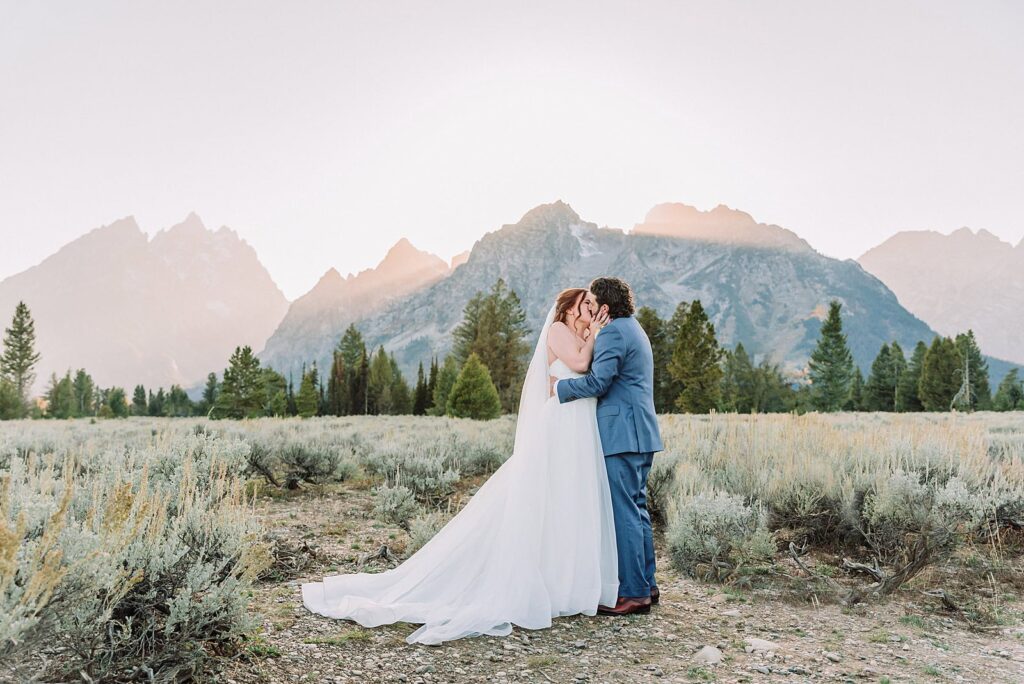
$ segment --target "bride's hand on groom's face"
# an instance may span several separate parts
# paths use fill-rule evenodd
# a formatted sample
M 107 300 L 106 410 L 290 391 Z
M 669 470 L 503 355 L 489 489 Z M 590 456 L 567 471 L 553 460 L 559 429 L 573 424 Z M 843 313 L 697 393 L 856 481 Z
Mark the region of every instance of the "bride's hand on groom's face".
M 602 307 L 598 314 L 591 320 L 590 329 L 591 337 L 607 325 L 610 320 L 608 313 L 607 307 Z

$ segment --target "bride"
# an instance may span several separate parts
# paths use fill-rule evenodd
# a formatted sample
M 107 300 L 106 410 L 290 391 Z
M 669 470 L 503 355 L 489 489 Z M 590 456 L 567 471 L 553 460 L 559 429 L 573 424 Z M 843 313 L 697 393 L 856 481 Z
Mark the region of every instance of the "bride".
M 308 610 L 332 618 L 352 620 L 366 627 L 399 622 L 423 624 L 405 640 L 409 643 L 435 644 L 476 635 L 506 636 L 514 624 L 531 630 L 551 627 L 551 618 L 576 614 L 595 615 L 599 604 L 615 605 L 619 585 L 611 499 L 596 417 L 596 398 L 562 403 L 550 395 L 548 375 L 560 378 L 578 377 L 589 368 L 596 335 L 607 321 L 604 314 L 594 317 L 586 289 L 574 288 L 560 292 L 543 325 L 522 390 L 512 455 L 480 488 L 463 509 L 421 549 L 396 568 L 379 574 L 334 575 L 302 586 L 303 604 Z

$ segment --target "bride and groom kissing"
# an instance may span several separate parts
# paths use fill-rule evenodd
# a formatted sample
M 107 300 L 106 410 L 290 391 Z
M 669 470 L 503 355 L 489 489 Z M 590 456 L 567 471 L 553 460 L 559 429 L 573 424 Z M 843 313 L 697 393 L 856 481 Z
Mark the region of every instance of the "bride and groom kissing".
M 573 288 L 560 293 L 545 319 L 523 384 L 512 455 L 479 489 L 462 510 L 427 543 L 395 569 L 377 574 L 361 573 L 330 576 L 301 586 L 306 609 L 331 618 L 352 620 L 367 628 L 401 621 L 422 625 L 405 639 L 409 643 L 436 644 L 473 635 L 506 636 L 514 624 L 527 629 L 550 628 L 552 618 L 578 614 L 623 615 L 648 612 L 659 601 L 651 523 L 646 503 L 646 486 L 654 452 L 663 450 L 653 400 L 653 355 L 647 335 L 634 317 L 634 295 L 627 284 L 616 277 L 596 278 L 587 289 Z

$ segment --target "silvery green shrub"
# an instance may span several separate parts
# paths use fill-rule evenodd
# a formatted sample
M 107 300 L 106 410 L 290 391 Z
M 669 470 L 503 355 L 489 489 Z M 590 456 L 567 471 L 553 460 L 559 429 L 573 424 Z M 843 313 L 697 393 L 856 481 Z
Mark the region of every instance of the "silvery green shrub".
M 250 585 L 267 561 L 261 529 L 245 499 L 239 474 L 248 447 L 242 442 L 174 430 L 153 432 L 152 422 L 129 426 L 128 434 L 109 431 L 101 420 L 90 438 L 79 431 L 82 422 L 31 428 L 28 447 L 12 457 L 0 480 L 0 680 L 59 679 L 178 681 L 200 675 L 213 648 L 228 649 L 253 626 L 246 612 Z M 55 439 L 31 441 L 47 429 Z
M 410 541 L 406 549 L 407 555 L 412 555 L 421 548 L 441 530 L 450 519 L 445 513 L 437 510 L 422 513 L 411 519 L 409 523 L 409 529 Z
M 686 575 L 708 578 L 725 579 L 744 567 L 770 564 L 775 554 L 775 544 L 767 525 L 767 517 L 763 508 L 746 504 L 742 497 L 721 492 L 699 493 L 677 503 L 672 513 L 667 533 L 668 546 L 675 566 Z
M 376 518 L 404 527 L 408 525 L 410 519 L 420 510 L 412 490 L 402 485 L 390 486 L 386 484 L 374 489 L 375 502 L 373 513 Z

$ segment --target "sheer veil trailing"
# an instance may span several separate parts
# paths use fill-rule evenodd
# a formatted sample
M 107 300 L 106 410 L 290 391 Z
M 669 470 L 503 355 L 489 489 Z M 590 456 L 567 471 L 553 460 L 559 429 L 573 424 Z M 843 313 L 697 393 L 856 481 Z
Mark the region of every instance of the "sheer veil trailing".
M 534 352 L 526 374 L 520 400 L 513 452 L 513 456 L 526 448 L 529 440 L 538 434 L 544 405 L 549 396 L 549 372 L 547 338 L 549 330 L 553 322 L 557 307 L 553 305 L 549 311 L 542 326 Z

